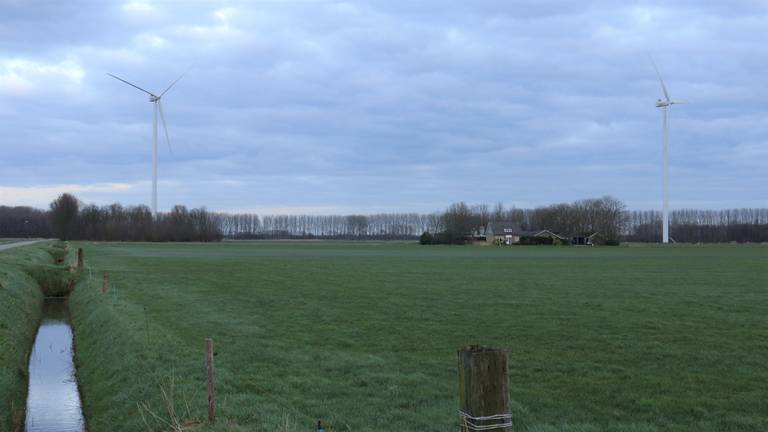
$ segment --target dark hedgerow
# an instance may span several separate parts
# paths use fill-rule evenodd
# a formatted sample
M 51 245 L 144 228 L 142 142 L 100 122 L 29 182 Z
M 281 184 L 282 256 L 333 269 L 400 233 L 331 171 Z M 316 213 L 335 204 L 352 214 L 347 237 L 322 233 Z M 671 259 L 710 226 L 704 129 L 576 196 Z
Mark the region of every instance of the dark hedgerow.
M 541 237 L 525 236 L 521 236 L 519 242 L 520 245 L 553 245 L 553 239 L 549 237 Z

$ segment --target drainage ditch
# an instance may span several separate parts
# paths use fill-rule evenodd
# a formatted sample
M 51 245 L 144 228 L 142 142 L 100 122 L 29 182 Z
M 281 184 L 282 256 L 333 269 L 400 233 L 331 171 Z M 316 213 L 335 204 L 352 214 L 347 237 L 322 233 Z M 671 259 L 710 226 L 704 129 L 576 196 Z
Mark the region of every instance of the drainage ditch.
M 25 426 L 26 432 L 84 432 L 85 427 L 80 394 L 78 387 L 74 362 L 73 334 L 71 326 L 68 305 L 68 297 L 77 282 L 77 274 L 70 271 L 64 262 L 67 256 L 67 250 L 61 247 L 53 247 L 49 249 L 55 265 L 39 265 L 27 267 L 26 272 L 35 279 L 44 295 L 42 319 L 36 335 L 28 366 L 29 377 Z
M 36 336 L 29 362 L 29 380 L 25 426 L 27 432 L 84 432 L 84 421 L 73 359 L 74 354 L 72 330 L 70 324 L 66 297 L 49 297 L 44 300 L 42 320 Z

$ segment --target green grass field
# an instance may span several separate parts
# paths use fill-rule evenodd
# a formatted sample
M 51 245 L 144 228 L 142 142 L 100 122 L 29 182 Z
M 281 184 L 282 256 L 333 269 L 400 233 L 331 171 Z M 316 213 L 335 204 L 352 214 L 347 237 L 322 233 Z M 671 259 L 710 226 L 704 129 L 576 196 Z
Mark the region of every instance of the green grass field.
M 81 282 L 71 300 L 76 336 L 78 369 L 91 431 L 170 429 L 155 417 L 190 425 L 205 420 L 204 337 L 215 338 L 220 421 L 212 430 L 311 430 L 315 419 L 322 419 L 330 431 L 444 431 L 457 429 L 457 391 L 456 350 L 467 343 L 509 348 L 512 409 L 518 431 L 766 431 L 768 423 L 768 247 L 584 248 L 526 247 L 427 247 L 409 244 L 264 242 L 207 244 L 73 244 L 84 247 L 94 280 Z M 118 297 L 98 295 L 102 270 L 109 272 Z
M 331 430 L 455 430 L 456 387 L 455 348 L 472 342 L 510 349 L 513 409 L 517 430 L 547 431 L 764 430 L 768 424 L 765 387 L 768 343 L 766 292 L 768 249 L 755 247 L 597 248 L 593 249 L 432 247 L 399 244 L 351 243 L 228 243 L 207 245 L 179 244 L 83 244 L 90 267 L 72 298 L 80 379 L 91 430 L 169 430 L 174 418 L 192 430 L 206 429 L 201 341 L 209 334 L 216 339 L 220 420 L 216 430 L 310 430 L 315 419 L 323 419 Z M 50 246 L 34 246 L 0 252 L 0 364 L 0 399 L 4 424 L 17 423 L 23 398 L 25 348 L 31 343 L 41 295 L 29 269 L 51 268 Z M 109 270 L 118 297 L 97 294 L 102 270 Z

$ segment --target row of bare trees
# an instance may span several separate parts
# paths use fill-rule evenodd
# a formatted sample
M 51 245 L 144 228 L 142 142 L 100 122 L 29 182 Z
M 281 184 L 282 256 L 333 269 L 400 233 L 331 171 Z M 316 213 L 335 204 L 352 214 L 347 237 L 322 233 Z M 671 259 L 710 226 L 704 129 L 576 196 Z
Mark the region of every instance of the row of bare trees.
M 628 220 L 625 205 L 621 201 L 612 197 L 579 200 L 572 203 L 564 203 L 531 209 L 506 208 L 500 203 L 491 208 L 485 204 L 469 206 L 463 202 L 452 204 L 443 215 L 443 228 L 439 242 L 456 243 L 464 242 L 474 234 L 482 233 L 487 224 L 492 221 L 517 230 L 521 232 L 525 231 L 548 230 L 565 235 L 601 233 L 609 242 L 619 242 Z
M 620 239 L 637 242 L 660 242 L 662 234 L 662 214 L 658 211 L 627 211 L 621 201 L 610 196 L 597 199 L 587 199 L 568 204 L 557 204 L 533 209 L 505 208 L 501 203 L 491 207 L 485 204 L 467 206 L 462 203 L 452 205 L 446 213 L 469 213 L 471 232 L 478 232 L 490 221 L 500 221 L 507 225 L 526 231 L 546 229 L 563 234 L 580 234 L 599 232 L 610 240 Z M 708 210 L 684 209 L 672 211 L 670 215 L 670 232 L 674 240 L 681 243 L 768 242 L 768 208 L 744 208 L 740 209 Z M 467 228 L 461 228 L 459 232 L 465 232 Z M 450 217 L 455 221 L 455 214 Z
M 147 206 L 133 206 L 125 207 L 119 204 L 100 207 L 93 205 L 83 206 L 73 195 L 63 194 L 51 203 L 49 215 L 51 233 L 56 237 L 66 240 L 129 241 L 217 241 L 221 239 L 218 219 L 216 215 L 203 209 L 188 209 L 184 206 L 177 205 L 168 213 L 159 213 L 155 219 Z
M 0 206 L 0 238 L 16 238 L 39 237 L 47 238 L 52 236 L 52 232 L 50 223 L 49 212 L 42 210 L 24 206 L 11 207 L 7 206 Z
M 423 214 L 411 213 L 384 213 L 368 215 L 271 215 L 210 213 L 204 209 L 189 209 L 180 205 L 154 219 L 146 206 L 124 206 L 117 204 L 106 206 L 84 205 L 71 195 L 64 194 L 52 203 L 49 211 L 25 207 L 0 207 L 0 237 L 57 237 L 71 239 L 143 241 L 214 241 L 222 238 L 243 239 L 321 238 L 328 239 L 414 239 L 424 232 L 442 240 L 438 234 L 444 235 L 447 242 L 458 242 L 482 231 L 490 221 L 497 221 L 524 231 L 547 229 L 562 234 L 583 234 L 599 232 L 610 240 L 624 240 L 644 242 L 658 242 L 661 237 L 661 213 L 656 211 L 627 211 L 621 201 L 611 197 L 588 199 L 530 209 L 506 208 L 501 204 L 496 205 L 455 203 L 442 213 Z M 671 234 L 677 242 L 768 242 L 768 209 L 732 209 L 728 210 L 676 210 L 671 213 Z
M 253 214 L 218 214 L 223 235 L 228 238 L 247 239 L 293 238 L 366 239 L 413 239 L 425 232 L 446 236 L 442 241 L 452 243 L 461 242 L 475 232 L 481 232 L 490 220 L 512 223 L 521 230 L 547 229 L 565 233 L 588 233 L 599 232 L 610 239 L 618 239 L 626 222 L 626 213 L 622 202 L 610 197 L 583 200 L 568 204 L 561 204 L 533 209 L 505 209 L 501 203 L 492 208 L 484 204 L 470 206 L 464 203 L 453 204 L 443 213 L 422 214 L 412 213 L 387 213 L 368 215 L 268 215 L 260 216 Z
M 218 214 L 222 233 L 226 238 L 243 239 L 316 238 L 339 239 L 380 239 L 384 240 L 403 239 L 412 239 L 425 231 L 435 231 L 440 229 L 442 216 L 439 214 L 393 213 L 383 213 L 370 215 L 265 215 L 260 217 L 254 214 Z
M 742 209 L 708 210 L 685 209 L 672 211 L 670 215 L 670 236 L 675 242 L 692 243 L 711 243 L 734 242 L 742 243 L 753 242 L 768 242 L 768 208 L 743 208 Z M 657 211 L 631 211 L 628 215 L 628 223 L 624 235 L 629 241 L 646 242 L 657 242 L 662 236 L 662 213 Z

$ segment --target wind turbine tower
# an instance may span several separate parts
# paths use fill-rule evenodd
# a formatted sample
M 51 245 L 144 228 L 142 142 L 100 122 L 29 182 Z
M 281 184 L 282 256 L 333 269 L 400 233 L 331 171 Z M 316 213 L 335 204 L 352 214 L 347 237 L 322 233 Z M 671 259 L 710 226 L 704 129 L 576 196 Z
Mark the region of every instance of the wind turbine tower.
M 165 132 L 166 140 L 170 149 L 170 142 L 166 123 L 163 112 L 161 99 L 183 76 L 183 74 L 170 84 L 163 92 L 158 95 L 152 93 L 117 76 L 108 73 L 108 75 L 149 95 L 149 100 L 153 105 L 153 120 L 152 135 L 153 139 L 152 154 L 152 197 L 151 208 L 153 217 L 157 217 L 157 163 L 158 159 L 157 152 L 158 122 L 158 112 Z
M 655 63 L 652 58 L 650 58 L 659 79 L 664 96 L 664 99 L 657 99 L 656 103 L 656 107 L 662 109 L 663 149 L 663 209 L 662 232 L 662 243 L 669 243 L 669 113 L 672 105 L 676 104 L 687 103 L 684 101 L 671 100 L 667 91 L 665 84 Z

